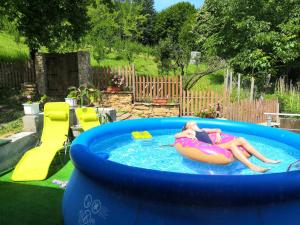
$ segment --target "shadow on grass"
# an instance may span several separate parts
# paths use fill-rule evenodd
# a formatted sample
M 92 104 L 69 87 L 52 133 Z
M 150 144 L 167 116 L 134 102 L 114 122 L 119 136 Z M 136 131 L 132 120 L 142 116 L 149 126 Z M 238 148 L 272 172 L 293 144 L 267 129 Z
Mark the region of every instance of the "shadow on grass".
M 6 174 L 2 175 L 0 183 L 0 225 L 63 225 L 63 222 L 61 210 L 62 200 L 64 191 L 63 189 L 51 187 L 53 179 L 58 179 L 67 180 L 72 172 L 72 164 L 70 164 L 68 154 L 66 156 L 62 153 L 58 153 L 52 163 L 46 180 L 42 181 L 20 182 L 10 182 L 12 171 L 11 171 Z
M 48 178 L 52 177 L 54 175 L 64 167 L 70 160 L 70 158 L 69 153 L 65 154 L 61 151 L 57 153 L 50 166 L 49 169 L 47 177 Z
M 63 190 L 61 189 L 41 186 L 30 185 L 18 183 L 6 182 L 0 182 L 0 200 L 1 204 L 0 211 L 0 224 L 6 225 L 32 225 L 36 224 L 41 225 L 63 225 L 61 210 L 62 199 L 63 195 Z

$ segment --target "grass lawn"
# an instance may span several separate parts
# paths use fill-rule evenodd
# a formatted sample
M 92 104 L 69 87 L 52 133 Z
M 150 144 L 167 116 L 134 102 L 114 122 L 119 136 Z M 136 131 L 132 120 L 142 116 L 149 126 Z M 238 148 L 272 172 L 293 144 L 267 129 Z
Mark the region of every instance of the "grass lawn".
M 0 211 L 0 224 L 6 225 L 63 225 L 62 213 L 61 211 L 62 199 L 64 190 L 57 185 L 51 182 L 55 179 L 65 181 L 69 180 L 73 167 L 73 165 L 70 160 L 66 165 L 57 172 L 52 175 L 46 180 L 42 181 L 22 182 L 14 182 L 10 180 L 12 172 L 10 172 L 0 177 L 0 200 L 1 204 Z
M 14 40 L 13 36 L 10 35 L 4 32 L 1 32 L 0 30 L 0 60 L 24 60 L 28 58 L 29 51 L 28 47 L 24 44 L 22 42 L 18 43 Z
M 224 89 L 224 71 L 222 70 L 220 70 L 216 72 L 203 77 L 198 81 L 192 89 L 194 91 L 202 91 L 211 90 L 219 93 L 223 93 Z
M 22 104 L 22 99 L 21 99 L 19 91 L 14 90 L 10 89 L 2 89 L 4 90 L 0 90 L 0 137 L 19 132 L 21 131 L 23 127 L 22 122 L 22 117 L 24 114 Z

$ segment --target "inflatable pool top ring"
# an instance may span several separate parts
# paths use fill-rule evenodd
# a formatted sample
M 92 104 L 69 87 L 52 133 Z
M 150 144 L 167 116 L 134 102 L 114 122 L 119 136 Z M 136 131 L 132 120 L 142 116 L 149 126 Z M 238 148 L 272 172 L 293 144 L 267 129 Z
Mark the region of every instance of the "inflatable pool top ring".
M 191 139 L 186 137 L 182 137 L 175 140 L 174 145 L 179 153 L 188 158 L 194 160 L 206 163 L 226 165 L 234 161 L 234 157 L 230 151 L 226 149 L 220 147 L 216 145 L 213 145 L 196 140 Z M 235 139 L 236 137 L 229 134 L 225 134 L 221 134 L 222 139 L 221 144 L 226 143 Z M 216 137 L 216 132 L 208 135 L 214 144 L 215 143 Z M 250 157 L 249 153 L 243 148 L 239 147 L 243 153 L 246 157 Z

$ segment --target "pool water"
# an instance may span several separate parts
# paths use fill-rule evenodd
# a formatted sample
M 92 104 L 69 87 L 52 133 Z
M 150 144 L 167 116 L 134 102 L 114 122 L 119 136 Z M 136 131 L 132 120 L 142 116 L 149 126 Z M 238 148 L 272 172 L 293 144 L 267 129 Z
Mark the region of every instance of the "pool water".
M 106 152 L 110 157 L 107 159 L 125 165 L 147 169 L 158 170 L 172 172 L 192 174 L 230 175 L 248 175 L 257 174 L 246 167 L 238 161 L 225 166 L 223 165 L 214 165 L 193 161 L 182 156 L 177 152 L 175 148 L 170 146 L 168 146 L 174 142 L 174 135 L 180 130 L 154 130 L 149 132 L 153 135 L 153 138 L 148 140 L 135 140 L 128 134 L 117 136 L 104 140 L 100 140 L 91 145 L 91 150 L 96 154 L 100 155 Z M 228 132 L 233 135 L 243 137 L 249 141 L 254 147 L 267 157 L 273 159 L 281 160 L 281 164 L 266 164 L 254 157 L 250 157 L 250 161 L 260 166 L 271 168 L 267 173 L 274 173 L 285 172 L 290 164 L 300 159 L 300 149 L 298 150 L 285 144 L 268 139 L 256 136 L 238 133 Z

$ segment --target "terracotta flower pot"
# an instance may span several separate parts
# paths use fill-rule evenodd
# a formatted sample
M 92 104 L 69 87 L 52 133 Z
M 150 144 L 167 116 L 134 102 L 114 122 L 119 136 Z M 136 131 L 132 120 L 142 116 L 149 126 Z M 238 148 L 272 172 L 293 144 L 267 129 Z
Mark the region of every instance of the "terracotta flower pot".
M 163 98 L 159 99 L 153 99 L 153 103 L 156 104 L 164 105 L 167 104 L 168 100 L 169 99 Z
M 112 93 L 120 92 L 121 90 L 121 88 L 120 87 L 116 87 L 108 86 L 107 88 L 107 92 Z

